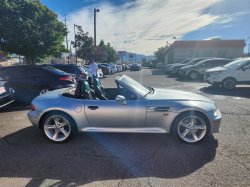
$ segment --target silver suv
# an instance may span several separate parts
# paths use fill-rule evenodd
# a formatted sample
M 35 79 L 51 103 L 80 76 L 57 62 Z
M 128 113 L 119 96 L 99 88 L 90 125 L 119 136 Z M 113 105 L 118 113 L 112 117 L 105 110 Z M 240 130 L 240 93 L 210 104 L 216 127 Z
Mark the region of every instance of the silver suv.
M 187 77 L 192 80 L 194 80 L 198 78 L 199 76 L 204 75 L 206 70 L 216 67 L 223 66 L 229 63 L 234 60 L 231 59 L 215 58 L 213 59 L 208 59 L 201 61 L 198 63 L 194 65 L 191 65 L 183 67 L 179 70 L 179 75 L 182 76 Z

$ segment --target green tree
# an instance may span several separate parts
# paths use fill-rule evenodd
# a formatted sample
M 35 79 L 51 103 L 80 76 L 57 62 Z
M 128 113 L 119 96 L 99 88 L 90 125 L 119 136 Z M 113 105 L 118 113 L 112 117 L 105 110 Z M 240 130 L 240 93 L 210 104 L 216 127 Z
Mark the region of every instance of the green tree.
M 0 50 L 9 53 L 13 54 L 14 53 L 25 56 L 27 64 L 33 64 L 39 59 L 43 59 L 50 56 L 61 57 L 61 53 L 67 51 L 63 44 L 64 38 L 67 34 L 67 30 L 62 22 L 58 21 L 58 16 L 48 8 L 41 3 L 40 0 L 0 0 Z
M 73 47 L 77 49 L 77 56 L 85 60 L 89 60 L 94 59 L 95 55 L 95 53 L 96 49 L 94 45 L 94 41 L 93 38 L 88 36 L 88 32 L 84 33 L 81 26 L 77 26 L 77 33 L 75 37 L 76 37 L 76 42 L 72 42 L 73 46 Z
M 165 56 L 166 55 L 162 54 L 164 50 L 169 46 L 167 45 L 163 47 L 159 47 L 155 52 L 154 50 L 154 56 L 158 62 L 163 62 L 164 64 L 165 60 Z
M 112 62 L 112 63 L 116 61 L 117 59 L 116 51 L 115 50 L 111 45 L 110 43 L 107 43 L 106 48 L 108 55 L 106 62 L 110 62 L 108 63 Z

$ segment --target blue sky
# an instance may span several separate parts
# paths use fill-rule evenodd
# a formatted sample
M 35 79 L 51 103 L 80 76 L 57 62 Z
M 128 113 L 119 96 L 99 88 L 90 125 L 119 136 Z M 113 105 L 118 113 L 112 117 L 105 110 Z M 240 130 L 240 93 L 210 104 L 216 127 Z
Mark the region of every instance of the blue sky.
M 108 1 L 96 0 L 42 0 L 41 2 L 58 14 L 60 20 L 64 20 L 65 16 L 67 17 L 67 22 L 69 33 L 69 41 L 74 39 L 73 24 L 82 25 L 84 32 L 89 32 L 89 36 L 93 36 L 93 9 L 98 7 L 101 11 L 97 13 L 97 43 L 99 43 L 100 39 L 104 39 L 105 43 L 109 42 L 118 50 L 123 50 L 147 55 L 151 55 L 157 48 L 165 45 L 167 41 L 171 43 L 174 41 L 171 36 L 175 36 L 179 40 L 201 40 L 216 37 L 223 39 L 246 39 L 250 34 L 250 0 L 211 0 L 207 1 L 201 0 L 146 0 L 112 0 Z M 248 50 L 249 39 L 246 43 L 245 51 Z

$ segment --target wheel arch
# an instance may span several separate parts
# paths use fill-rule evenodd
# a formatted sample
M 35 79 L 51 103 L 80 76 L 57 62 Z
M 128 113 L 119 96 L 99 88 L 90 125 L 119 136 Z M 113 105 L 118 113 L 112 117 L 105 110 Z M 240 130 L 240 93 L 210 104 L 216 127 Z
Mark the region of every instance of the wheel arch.
M 54 113 L 55 112 L 63 114 L 70 118 L 72 121 L 74 126 L 75 126 L 78 132 L 78 129 L 75 121 L 72 116 L 67 113 L 63 111 L 57 110 L 51 110 L 46 112 L 40 117 L 39 122 L 39 127 L 41 130 L 41 125 L 43 124 L 41 124 L 43 120 L 46 116 L 47 115 L 51 113 Z
M 199 77 L 201 75 L 199 71 L 197 70 L 193 70 L 195 69 L 191 70 L 188 74 L 189 79 L 190 78 L 190 74 L 193 72 L 196 72 Z
M 209 129 L 208 133 L 210 133 L 211 129 L 211 124 L 209 119 L 203 112 L 196 110 L 187 110 L 189 111 L 184 111 L 179 113 L 174 119 L 171 124 L 170 129 L 170 134 L 174 133 L 173 132 L 173 129 L 174 125 L 180 116 L 186 114 L 190 113 L 194 112 L 192 113 L 197 113 L 204 117 L 207 121 L 209 126 L 208 130 Z
M 231 78 L 235 80 L 237 84 L 237 82 L 238 82 L 236 78 L 231 76 L 229 77 L 227 77 L 222 80 L 221 83 L 227 79 Z

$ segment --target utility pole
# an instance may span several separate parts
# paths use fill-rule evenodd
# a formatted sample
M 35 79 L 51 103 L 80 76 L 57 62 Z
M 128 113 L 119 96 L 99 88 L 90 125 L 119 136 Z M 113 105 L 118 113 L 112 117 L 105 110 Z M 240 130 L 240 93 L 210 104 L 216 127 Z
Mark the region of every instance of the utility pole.
M 75 40 L 75 52 L 76 62 L 76 66 L 77 64 L 77 51 L 76 44 L 76 40 L 75 27 L 78 26 L 74 24 L 74 28 Z
M 96 12 L 100 12 L 100 10 L 95 8 L 94 9 L 94 44 L 96 48 Z M 97 58 L 96 57 L 96 50 L 95 53 L 95 63 Z

